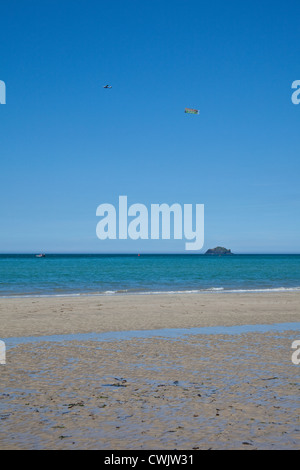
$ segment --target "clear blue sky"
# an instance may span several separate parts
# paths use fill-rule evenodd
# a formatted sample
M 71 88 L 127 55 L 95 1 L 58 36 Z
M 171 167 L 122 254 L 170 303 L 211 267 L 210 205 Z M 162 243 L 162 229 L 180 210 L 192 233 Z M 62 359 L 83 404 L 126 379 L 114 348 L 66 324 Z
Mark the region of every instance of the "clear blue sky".
M 126 195 L 131 203 L 205 203 L 205 244 L 203 250 L 222 244 L 237 253 L 300 253 L 300 139 L 300 107 L 291 103 L 291 82 L 300 79 L 300 1 L 274 2 L 270 1 L 132 0 L 58 0 L 3 0 L 1 4 L 0 57 L 0 77 L 7 85 L 7 104 L 0 107 L 0 252 L 51 252 L 184 251 L 184 241 L 102 242 L 96 238 L 96 207 L 103 202 L 116 203 L 119 195 Z M 184 114 L 184 107 L 200 108 L 199 116 Z M 107 83 L 114 87 L 110 90 L 101 88 Z

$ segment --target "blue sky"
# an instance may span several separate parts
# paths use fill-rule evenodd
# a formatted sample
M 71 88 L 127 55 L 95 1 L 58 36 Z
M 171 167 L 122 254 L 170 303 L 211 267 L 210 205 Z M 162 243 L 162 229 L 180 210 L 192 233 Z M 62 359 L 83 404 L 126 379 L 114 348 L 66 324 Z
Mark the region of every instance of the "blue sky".
M 291 103 L 291 83 L 300 78 L 300 2 L 240 1 L 150 0 L 72 1 L 61 0 L 25 1 L 6 0 L 1 2 L 0 56 L 0 80 L 6 81 L 7 105 L 0 105 L 0 253 L 31 252 L 184 252 L 184 241 L 100 241 L 96 236 L 96 207 L 103 203 L 117 204 L 118 195 L 127 195 L 129 204 L 142 203 L 149 207 L 151 203 L 205 204 L 205 243 L 202 251 L 221 244 L 238 253 L 300 253 L 300 228 L 299 141 L 300 107 Z M 184 107 L 198 108 L 201 112 L 197 116 L 184 114 Z M 114 87 L 110 90 L 101 88 L 108 83 Z

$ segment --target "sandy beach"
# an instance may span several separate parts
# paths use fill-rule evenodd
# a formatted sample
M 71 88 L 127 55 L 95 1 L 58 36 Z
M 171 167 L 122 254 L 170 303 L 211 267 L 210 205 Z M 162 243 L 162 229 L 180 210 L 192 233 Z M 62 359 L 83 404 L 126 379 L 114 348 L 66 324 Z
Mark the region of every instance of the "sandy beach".
M 300 449 L 299 395 L 299 366 L 291 362 L 291 343 L 300 337 L 300 330 L 271 331 L 272 324 L 299 323 L 300 294 L 295 292 L 278 293 L 145 295 L 19 298 L 0 300 L 1 339 L 39 337 L 39 341 L 16 344 L 7 350 L 7 365 L 1 365 L 0 420 L 0 449 L 191 449 Z M 193 328 L 257 324 L 270 325 L 270 331 L 233 334 L 195 334 Z M 79 339 L 75 334 L 114 332 L 132 330 L 151 330 L 143 337 L 101 340 Z M 155 329 L 191 328 L 190 333 L 169 337 L 163 334 L 154 336 Z M 49 341 L 46 335 L 61 335 L 74 334 L 72 340 Z
M 4 298 L 0 299 L 1 333 L 2 338 L 21 336 L 38 336 L 42 335 L 135 330 L 146 330 L 166 328 L 186 328 L 207 326 L 253 324 L 268 324 L 284 322 L 296 322 L 300 320 L 300 292 L 269 293 L 262 293 L 174 294 L 93 296 L 61 297 Z

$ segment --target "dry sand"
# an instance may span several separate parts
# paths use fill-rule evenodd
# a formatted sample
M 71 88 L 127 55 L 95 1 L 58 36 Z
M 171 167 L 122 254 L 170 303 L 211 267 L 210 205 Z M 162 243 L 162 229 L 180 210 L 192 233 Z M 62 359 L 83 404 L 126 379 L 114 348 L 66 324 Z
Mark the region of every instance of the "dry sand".
M 263 333 L 223 334 L 214 335 L 194 334 L 167 339 L 165 336 L 102 341 L 63 341 L 55 343 L 46 341 L 19 345 L 7 351 L 7 365 L 0 365 L 0 449 L 195 449 L 299 449 L 300 440 L 299 401 L 299 367 L 291 362 L 291 343 L 300 337 L 300 331 L 267 332 Z M 1 326 L 1 338 L 57 334 L 169 328 L 187 328 L 220 325 L 265 324 L 299 322 L 300 295 L 295 292 L 266 294 L 194 294 L 105 297 L 1 299 L 0 304 Z
M 283 293 L 247 293 L 182 294 L 98 296 L 63 297 L 26 298 L 0 299 L 0 313 L 1 323 L 0 338 L 23 336 L 114 331 L 143 330 L 166 328 L 185 328 L 220 325 L 265 324 L 300 321 L 300 293 L 293 292 Z

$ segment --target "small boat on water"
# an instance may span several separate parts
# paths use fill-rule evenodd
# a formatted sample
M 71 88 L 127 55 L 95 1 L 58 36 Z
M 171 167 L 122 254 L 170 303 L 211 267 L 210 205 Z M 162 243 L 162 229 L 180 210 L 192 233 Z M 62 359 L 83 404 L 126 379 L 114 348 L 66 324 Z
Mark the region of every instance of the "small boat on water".
M 35 255 L 37 258 L 41 258 L 45 257 L 45 254 L 39 254 Z

